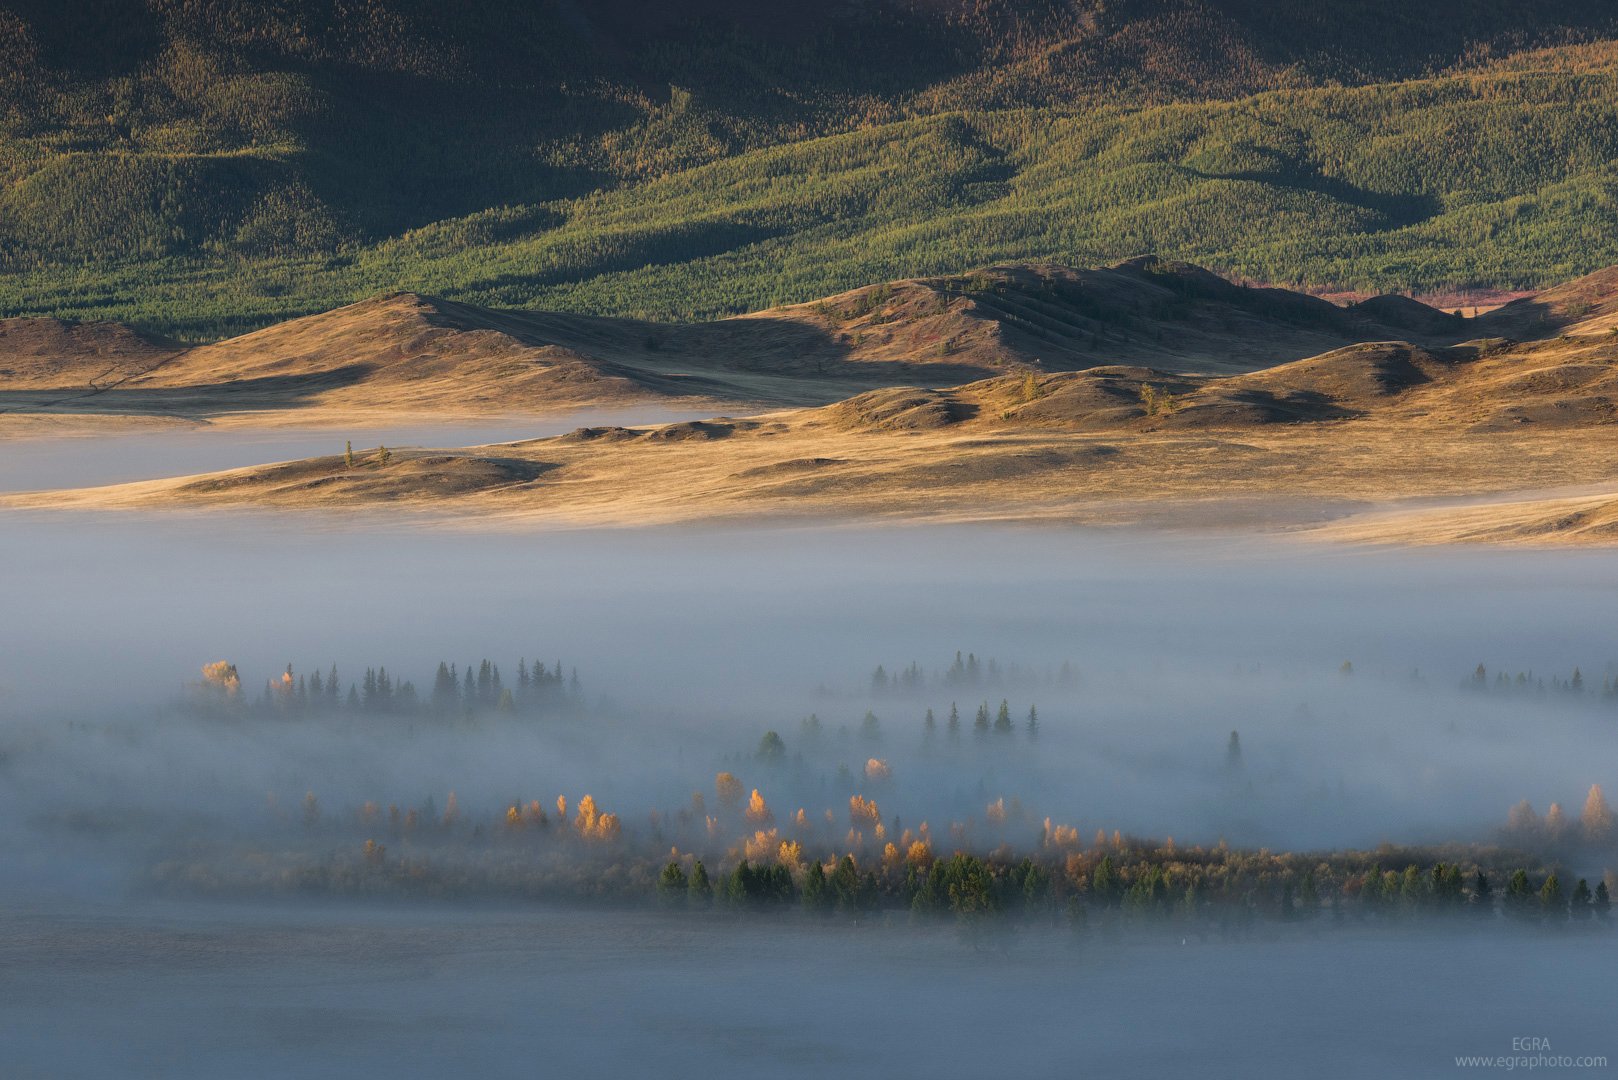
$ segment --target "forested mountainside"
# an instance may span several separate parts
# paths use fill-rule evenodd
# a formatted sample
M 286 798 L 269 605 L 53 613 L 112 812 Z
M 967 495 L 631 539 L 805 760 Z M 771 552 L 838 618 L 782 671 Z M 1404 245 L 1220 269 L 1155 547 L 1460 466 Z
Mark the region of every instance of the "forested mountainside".
M 0 313 L 114 317 L 184 338 L 212 338 L 401 287 L 477 303 L 652 317 L 707 317 L 802 300 L 873 282 L 1033 258 L 1093 264 L 1151 251 L 1265 281 L 1374 290 L 1550 284 L 1616 261 L 1612 164 L 1618 144 L 1618 12 L 1600 2 L 1357 2 L 1288 11 L 1254 0 L 875 0 L 816 6 L 710 0 L 671 6 L 636 0 L 429 3 L 425 0 L 9 0 L 0 10 Z

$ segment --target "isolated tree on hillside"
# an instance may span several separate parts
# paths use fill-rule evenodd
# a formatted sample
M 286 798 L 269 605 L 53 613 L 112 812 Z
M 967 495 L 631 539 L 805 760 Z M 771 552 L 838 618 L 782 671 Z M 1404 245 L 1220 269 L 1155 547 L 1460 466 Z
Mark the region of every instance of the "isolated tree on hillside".
M 1030 705 L 1028 714 L 1025 725 L 1027 737 L 1031 740 L 1037 740 L 1039 733 L 1039 723 L 1036 706 Z
M 1236 730 L 1232 730 L 1227 743 L 1227 751 L 1226 764 L 1228 769 L 1235 770 L 1241 768 L 1243 757 L 1239 734 Z

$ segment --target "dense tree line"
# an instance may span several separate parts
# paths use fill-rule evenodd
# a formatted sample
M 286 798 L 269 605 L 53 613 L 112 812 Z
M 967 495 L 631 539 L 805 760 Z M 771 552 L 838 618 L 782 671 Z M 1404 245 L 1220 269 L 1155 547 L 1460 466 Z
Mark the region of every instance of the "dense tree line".
M 202 680 L 191 687 L 190 704 L 213 713 L 290 714 L 354 713 L 400 715 L 426 714 L 442 718 L 491 713 L 512 714 L 579 705 L 583 690 L 576 668 L 566 674 L 559 659 L 552 667 L 540 660 L 531 664 L 520 658 L 514 683 L 506 684 L 497 665 L 486 659 L 461 667 L 452 662 L 439 662 L 429 694 L 422 696 L 411 681 L 399 679 L 384 666 L 366 668 L 362 677 L 345 682 L 336 664 L 302 675 L 289 663 L 280 675 L 267 680 L 257 701 L 244 696 L 236 666 L 223 661 L 203 666 Z

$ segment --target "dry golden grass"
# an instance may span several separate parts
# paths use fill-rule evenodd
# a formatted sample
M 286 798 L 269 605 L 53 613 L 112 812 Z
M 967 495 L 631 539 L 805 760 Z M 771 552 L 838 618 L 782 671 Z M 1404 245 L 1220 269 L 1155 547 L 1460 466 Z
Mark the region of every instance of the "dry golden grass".
M 583 429 L 562 437 L 457 451 L 405 451 L 386 464 L 366 453 L 351 468 L 336 457 L 160 482 L 10 497 L 11 505 L 67 507 L 264 506 L 295 508 L 408 508 L 492 521 L 640 524 L 804 515 L 850 519 L 992 520 L 1302 525 L 1409 499 L 1473 496 L 1601 483 L 1618 473 L 1618 436 L 1610 403 L 1618 397 L 1618 346 L 1574 338 L 1514 349 L 1423 350 L 1397 344 L 1358 347 L 1243 377 L 1165 377 L 1138 368 L 1003 377 L 942 391 L 906 387 L 875 391 L 826 407 L 635 429 Z M 1591 526 L 1568 537 L 1594 542 L 1608 535 Z M 1147 386 L 1157 389 L 1155 414 L 1142 399 Z M 1356 536 L 1340 523 L 1331 535 Z
M 1241 289 L 1194 267 L 1135 260 L 1106 270 L 1073 270 L 1058 266 L 1002 267 L 957 277 L 903 281 L 862 288 L 819 301 L 710 323 L 677 325 L 539 312 L 488 310 L 412 294 L 387 295 L 221 342 L 188 348 L 151 340 L 112 324 L 70 325 L 47 319 L 0 320 L 0 434 L 22 431 L 25 416 L 159 417 L 217 424 L 331 426 L 398 422 L 401 417 L 543 414 L 578 407 L 653 402 L 724 409 L 821 405 L 880 386 L 949 386 L 1013 371 L 1070 371 L 1106 364 L 1132 364 L 1179 372 L 1246 372 L 1369 338 L 1412 335 L 1432 345 L 1454 341 L 1465 326 L 1409 300 L 1381 297 L 1348 310 L 1283 290 Z
M 1610 543 L 1618 533 L 1618 500 L 1532 501 L 1527 495 L 1609 483 L 1618 471 L 1618 272 L 1605 272 L 1522 301 L 1467 325 L 1484 333 L 1552 328 L 1526 343 L 1493 336 L 1453 345 L 1373 341 L 1254 371 L 1217 375 L 1116 365 L 1050 372 L 1031 362 L 1000 365 L 1012 372 L 951 387 L 885 385 L 896 374 L 949 375 L 991 366 L 1023 324 L 973 314 L 977 301 L 943 283 L 903 283 L 814 305 L 701 327 L 665 328 L 654 352 L 704 358 L 703 386 L 760 401 L 878 385 L 828 405 L 651 427 L 581 429 L 565 436 L 491 447 L 361 454 L 352 465 L 334 456 L 174 480 L 8 497 L 12 506 L 376 508 L 449 514 L 461 521 L 642 524 L 754 517 L 1232 524 L 1319 528 L 1313 535 L 1372 540 Z M 622 324 L 547 315 L 495 315 L 398 295 L 194 351 L 137 375 L 142 389 L 212 400 L 289 371 L 301 378 L 342 370 L 341 357 L 370 356 L 366 378 L 311 391 L 308 405 L 271 414 L 360 420 L 414 411 L 439 417 L 452 390 L 469 410 L 513 403 L 512 387 L 532 386 L 531 405 L 570 403 L 574 390 L 593 404 L 683 384 L 664 363 L 567 359 L 536 345 L 542 322 L 550 335 L 597 333 L 596 350 L 627 349 Z M 827 372 L 782 344 L 783 327 L 824 324 L 867 328 Z M 923 331 L 940 321 L 985 335 L 968 356 L 935 365 L 915 358 Z M 1423 500 L 1515 496 L 1517 502 L 1392 514 L 1384 511 Z M 1394 300 L 1363 305 L 1388 320 L 1430 324 L 1434 313 Z M 215 383 L 199 387 L 183 366 L 204 364 Z M 715 334 L 727 335 L 732 352 L 702 353 Z M 240 423 L 264 413 L 213 405 Z M 1289 348 L 1304 340 L 1276 331 L 1270 347 Z M 1102 285 L 1135 288 L 1113 271 Z M 827 339 L 826 325 L 804 340 Z

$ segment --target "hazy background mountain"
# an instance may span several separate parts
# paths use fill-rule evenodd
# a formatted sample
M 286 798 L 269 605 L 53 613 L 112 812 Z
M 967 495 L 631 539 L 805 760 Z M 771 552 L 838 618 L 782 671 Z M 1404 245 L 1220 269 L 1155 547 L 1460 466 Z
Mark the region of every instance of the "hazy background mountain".
M 1407 3 L 1377 0 L 1288 11 L 1254 0 L 871 0 L 818 6 L 757 2 L 318 0 L 8 0 L 0 19 L 0 312 L 119 318 L 180 338 L 212 338 L 389 290 L 414 289 L 462 302 L 656 318 L 702 318 L 805 300 L 878 281 L 1035 258 L 1092 264 L 1150 251 L 1258 280 L 1367 290 L 1542 286 L 1618 261 L 1618 13 L 1596 0 Z

